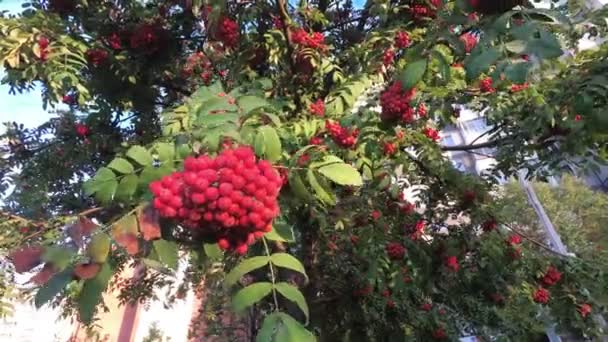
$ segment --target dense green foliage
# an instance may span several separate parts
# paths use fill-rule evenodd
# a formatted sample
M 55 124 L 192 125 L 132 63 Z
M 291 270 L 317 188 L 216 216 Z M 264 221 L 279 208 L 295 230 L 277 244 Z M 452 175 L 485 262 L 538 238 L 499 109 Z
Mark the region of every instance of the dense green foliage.
M 40 84 L 46 106 L 57 108 L 56 118 L 34 130 L 8 122 L 0 159 L 1 190 L 14 185 L 1 216 L 0 249 L 9 252 L 16 272 L 25 273 L 37 266 L 35 305 L 61 305 L 66 315 L 75 314 L 83 323 L 92 324 L 107 287 L 119 287 L 123 302 L 153 300 L 155 287 L 169 286 L 171 300 L 205 280 L 231 295 L 234 311 L 252 317 L 257 341 L 348 341 L 453 340 L 468 334 L 518 341 L 529 340 L 555 321 L 559 330 L 587 338 L 602 333 L 591 315 L 605 312 L 603 269 L 585 258 L 568 258 L 551 253 L 525 238 L 502 217 L 493 200 L 493 182 L 463 174 L 453 168 L 444 151 L 496 148 L 498 172 L 509 175 L 526 166 L 535 177 L 555 171 L 568 159 L 595 169 L 606 153 L 607 46 L 571 57 L 559 58 L 585 34 L 606 34 L 605 10 L 590 13 L 575 6 L 543 11 L 521 1 L 370 0 L 360 9 L 349 1 L 301 3 L 221 1 L 104 1 L 56 0 L 34 3 L 19 17 L 0 17 L 0 58 L 7 72 L 4 81 L 19 93 Z M 441 146 L 438 130 L 456 121 L 458 103 L 482 110 L 492 128 L 485 143 L 462 146 Z M 141 277 L 125 281 L 118 276 L 124 268 L 136 266 Z M 187 264 L 185 280 L 176 284 L 173 276 L 181 261 Z

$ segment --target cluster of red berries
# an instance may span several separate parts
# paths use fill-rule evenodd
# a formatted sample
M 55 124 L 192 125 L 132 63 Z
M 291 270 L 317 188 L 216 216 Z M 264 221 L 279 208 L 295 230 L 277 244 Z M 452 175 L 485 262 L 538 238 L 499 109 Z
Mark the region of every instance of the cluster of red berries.
M 92 48 L 94 49 L 89 49 L 86 53 L 87 60 L 94 66 L 97 67 L 101 65 L 106 61 L 108 57 L 108 53 L 106 50 L 98 48 Z
M 549 266 L 544 275 L 542 279 L 542 283 L 546 286 L 551 286 L 555 284 L 561 280 L 562 273 L 557 270 L 554 266 Z
M 408 90 L 404 90 L 402 87 L 401 82 L 396 81 L 387 88 L 380 96 L 380 104 L 382 109 L 381 118 L 384 121 L 393 121 L 400 120 L 406 123 L 411 123 L 414 119 L 414 109 L 410 104 L 416 92 L 414 87 Z
M 424 135 L 435 142 L 440 140 L 440 136 L 439 132 L 435 129 L 430 127 L 425 127 L 423 130 Z
M 404 31 L 400 31 L 396 33 L 394 40 L 395 40 L 395 44 L 397 48 L 402 49 L 409 47 L 411 43 L 410 37 L 408 33 Z
M 487 77 L 480 81 L 480 91 L 483 93 L 493 93 L 497 90 L 493 87 L 493 81 L 491 77 Z
M 442 340 L 447 338 L 447 335 L 444 329 L 440 327 L 436 329 L 432 332 L 432 334 L 433 338 L 437 340 Z
M 511 85 L 510 91 L 513 93 L 519 92 L 528 88 L 529 86 L 527 82 L 526 82 L 522 84 L 515 84 Z
M 154 196 L 153 205 L 162 217 L 175 219 L 183 226 L 210 237 L 218 243 L 219 247 L 225 250 L 232 249 L 241 254 L 245 254 L 249 246 L 271 229 L 271 222 L 280 212 L 277 199 L 282 183 L 281 177 L 267 160 L 257 160 L 251 147 L 239 147 L 234 149 L 225 149 L 215 158 L 204 155 L 197 158 L 189 157 L 184 161 L 184 171 L 174 173 L 150 184 L 150 189 Z
M 112 49 L 114 50 L 118 50 L 122 49 L 122 40 L 119 34 L 115 32 L 112 33 L 112 34 L 104 39 L 105 43 Z
M 383 146 L 383 149 L 384 155 L 389 156 L 389 157 L 397 153 L 397 147 L 395 143 L 391 142 L 385 142 Z
M 459 267 L 458 259 L 454 256 L 447 256 L 445 260 L 445 265 L 446 267 L 454 272 L 456 272 L 458 271 L 460 266 Z
M 484 232 L 488 232 L 492 231 L 496 229 L 498 225 L 498 223 L 495 218 L 491 218 L 489 219 L 483 223 L 482 224 L 482 228 Z
M 459 37 L 459 40 L 464 44 L 464 48 L 466 53 L 470 53 L 477 44 L 478 42 L 478 37 L 477 37 L 471 32 L 466 32 Z
M 327 130 L 331 136 L 334 142 L 338 145 L 345 148 L 350 148 L 354 146 L 357 142 L 357 137 L 359 132 L 357 128 L 351 130 L 344 127 L 340 125 L 340 123 L 327 120 L 325 125 Z
M 406 249 L 400 243 L 396 242 L 389 242 L 385 247 L 386 252 L 391 260 L 399 260 L 403 259 L 406 253 Z
M 325 113 L 325 109 L 324 102 L 322 99 L 318 99 L 317 101 L 311 104 L 310 104 L 309 108 L 312 113 L 317 116 L 322 117 L 323 117 Z
M 517 246 L 522 243 L 522 239 L 519 235 L 515 234 L 512 234 L 506 241 L 510 248 L 509 247 L 508 253 L 512 260 L 519 259 L 521 256 L 522 251 L 521 248 Z
M 130 47 L 135 50 L 138 50 L 146 54 L 152 54 L 162 49 L 163 43 L 164 29 L 159 24 L 153 23 L 144 23 L 135 28 L 130 38 Z
M 427 18 L 433 18 L 436 16 L 437 10 L 442 4 L 442 0 L 430 0 L 431 6 L 428 6 L 426 0 L 413 0 L 417 2 L 410 6 L 410 10 L 412 17 L 416 20 Z
M 272 18 L 273 28 L 278 30 L 282 30 L 284 27 L 285 26 L 283 21 L 280 16 L 272 15 L 271 16 Z
M 592 306 L 586 303 L 581 305 L 580 305 L 578 309 L 577 310 L 582 317 L 584 318 L 588 316 L 592 311 Z
M 40 49 L 39 56 L 40 60 L 44 62 L 45 61 L 47 60 L 49 52 L 48 47 L 50 42 L 49 42 L 48 38 L 44 37 L 39 37 L 38 41 L 38 45 Z
M 217 30 L 217 37 L 226 47 L 230 48 L 234 48 L 238 45 L 239 39 L 239 27 L 237 22 L 227 17 L 221 17 Z
M 533 295 L 533 300 L 538 303 L 542 304 L 546 304 L 549 302 L 550 298 L 550 294 L 548 290 L 542 287 L 538 287 L 540 288 L 536 289 Z
M 324 50 L 326 47 L 325 42 L 325 38 L 323 34 L 319 32 L 315 32 L 309 33 L 303 28 L 299 28 L 291 31 L 291 38 L 293 43 L 301 46 L 307 48 L 318 50 Z
M 394 61 L 395 55 L 395 51 L 392 49 L 390 48 L 386 50 L 383 55 L 383 64 L 384 66 L 388 66 L 391 65 Z
M 408 229 L 410 232 L 410 239 L 414 241 L 415 241 L 421 238 L 424 234 L 426 223 L 424 220 L 418 220 L 414 226 L 412 228 Z
M 207 86 L 210 82 L 213 75 L 213 71 L 212 64 L 208 57 L 202 52 L 199 51 L 194 53 L 187 57 L 185 65 L 182 70 L 183 77 L 189 77 L 195 72 L 199 73 L 201 78 Z
M 75 123 L 74 125 L 74 129 L 78 137 L 86 138 L 90 133 L 90 130 L 88 126 L 86 124 L 80 123 Z

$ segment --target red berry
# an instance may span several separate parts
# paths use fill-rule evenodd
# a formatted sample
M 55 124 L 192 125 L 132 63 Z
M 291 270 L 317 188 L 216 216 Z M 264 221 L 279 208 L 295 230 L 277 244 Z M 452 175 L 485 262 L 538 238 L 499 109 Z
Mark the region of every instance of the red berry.
M 230 244 L 228 240 L 223 238 L 222 238 L 218 240 L 218 246 L 223 250 L 228 250 L 230 248 Z
M 247 244 L 242 244 L 238 246 L 237 246 L 235 250 L 236 253 L 240 255 L 243 255 L 247 253 L 248 248 Z

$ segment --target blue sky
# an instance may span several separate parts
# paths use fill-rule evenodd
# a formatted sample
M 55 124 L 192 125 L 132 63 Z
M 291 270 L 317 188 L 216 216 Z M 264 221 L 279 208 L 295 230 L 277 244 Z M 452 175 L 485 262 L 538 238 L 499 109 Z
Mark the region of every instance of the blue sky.
M 15 121 L 22 123 L 28 127 L 34 127 L 46 121 L 51 115 L 42 109 L 42 103 L 39 89 L 28 93 L 13 95 L 9 95 L 9 87 L 6 85 L 0 85 L 0 122 Z M 17 13 L 21 11 L 21 5 L 23 1 L 19 0 L 0 0 L 0 10 L 8 10 L 12 13 Z M 4 78 L 4 73 L 0 69 L 0 78 Z M 0 133 L 5 129 L 0 125 Z

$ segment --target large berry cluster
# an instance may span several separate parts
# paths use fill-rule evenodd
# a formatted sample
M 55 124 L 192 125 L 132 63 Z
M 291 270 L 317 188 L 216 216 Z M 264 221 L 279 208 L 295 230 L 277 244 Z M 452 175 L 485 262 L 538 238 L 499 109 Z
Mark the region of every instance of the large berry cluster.
M 483 93 L 494 93 L 496 90 L 493 85 L 493 79 L 490 77 L 486 77 L 480 81 L 480 91 Z
M 385 249 L 390 259 L 395 260 L 399 260 L 403 259 L 406 253 L 406 249 L 400 243 L 396 242 L 389 242 L 385 247 Z
M 87 51 L 86 52 L 86 56 L 88 60 L 93 66 L 97 67 L 103 64 L 108 58 L 108 53 L 106 50 L 98 48 L 94 48 Z
M 400 120 L 404 122 L 409 123 L 413 121 L 415 112 L 413 107 L 409 105 L 415 95 L 415 88 L 403 91 L 401 83 L 397 81 L 388 87 L 380 96 L 380 104 L 382 108 L 381 117 L 382 121 L 391 121 Z
M 340 125 L 340 123 L 327 120 L 326 123 L 326 129 L 329 133 L 336 144 L 342 147 L 346 148 L 350 148 L 354 146 L 357 141 L 357 137 L 359 132 L 357 128 L 350 130 Z
M 427 5 L 427 0 L 419 1 L 421 0 L 415 0 L 415 4 L 411 5 L 410 10 L 411 14 L 414 19 L 419 20 L 425 18 L 435 18 L 437 11 L 442 5 L 442 0 L 430 0 L 431 6 Z
M 479 41 L 479 37 L 477 37 L 474 33 L 470 32 L 466 32 L 460 36 L 459 40 L 463 42 L 465 51 L 466 53 L 470 53 L 477 44 Z
M 219 23 L 217 30 L 218 39 L 227 47 L 231 48 L 235 48 L 238 44 L 239 40 L 239 27 L 237 22 L 227 17 L 222 17 Z
M 325 108 L 324 101 L 321 99 L 319 99 L 315 102 L 310 104 L 309 108 L 312 113 L 317 116 L 322 117 L 324 116 L 325 112 Z
M 148 55 L 153 54 L 162 49 L 164 44 L 164 37 L 165 33 L 163 28 L 159 24 L 153 23 L 144 23 L 135 28 L 130 38 L 130 47 L 135 50 L 138 50 L 143 53 Z
M 315 32 L 309 33 L 301 27 L 291 32 L 291 38 L 293 43 L 299 45 L 303 47 L 309 48 L 317 50 L 324 50 L 326 47 L 324 40 L 325 38 L 323 34 L 319 32 Z
M 209 84 L 213 75 L 213 67 L 211 62 L 207 56 L 202 52 L 199 51 L 194 53 L 187 57 L 186 62 L 182 70 L 182 74 L 184 77 L 188 77 L 195 73 L 199 74 L 201 78 L 205 84 Z
M 551 286 L 555 284 L 561 280 L 562 273 L 557 270 L 554 266 L 549 266 L 547 270 L 542 279 L 543 284 L 546 286 Z
M 38 39 L 38 43 L 40 50 L 39 57 L 42 62 L 46 61 L 48 57 L 49 52 L 48 48 L 50 43 L 48 38 L 47 38 L 43 36 Z
M 250 146 L 224 150 L 215 158 L 204 155 L 197 158 L 191 157 L 184 161 L 184 171 L 174 173 L 150 184 L 150 188 L 155 197 L 153 204 L 162 217 L 175 219 L 183 226 L 198 232 L 217 241 L 220 248 L 225 250 L 232 249 L 241 254 L 245 254 L 249 246 L 271 229 L 271 222 L 280 213 L 277 199 L 282 183 L 279 175 L 267 160 L 257 160 Z
M 399 48 L 401 49 L 409 47 L 411 43 L 410 37 L 408 33 L 404 31 L 401 31 L 397 32 L 394 39 L 395 41 L 395 45 Z
M 385 51 L 383 55 L 383 64 L 384 66 L 388 66 L 392 64 L 394 62 L 395 56 L 395 51 L 391 48 L 390 48 L 386 50 Z
M 549 302 L 550 298 L 550 294 L 548 290 L 542 287 L 539 287 L 533 294 L 533 300 L 538 303 L 542 304 L 546 304 Z

